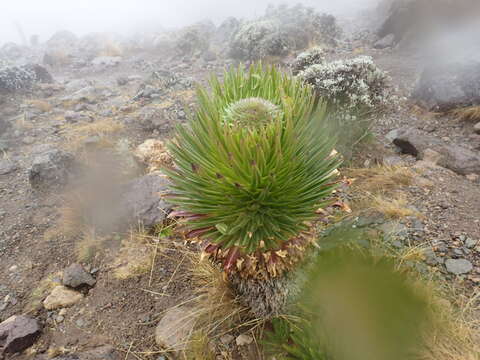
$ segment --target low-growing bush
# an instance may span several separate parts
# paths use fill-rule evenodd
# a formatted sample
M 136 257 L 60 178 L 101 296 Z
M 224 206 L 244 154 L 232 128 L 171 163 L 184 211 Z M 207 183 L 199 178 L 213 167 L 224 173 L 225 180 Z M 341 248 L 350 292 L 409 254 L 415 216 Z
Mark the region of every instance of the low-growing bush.
M 244 23 L 233 37 L 230 46 L 230 55 L 234 58 L 245 60 L 255 60 L 270 56 L 285 56 L 291 52 L 303 49 L 315 44 L 335 47 L 337 38 L 342 34 L 333 16 L 319 13 L 313 9 L 300 5 L 290 7 L 283 5 L 278 7 L 270 6 L 264 16 L 254 21 Z
M 391 104 L 393 99 L 390 87 L 388 83 L 389 78 L 386 73 L 376 66 L 371 57 L 361 56 L 356 58 L 312 65 L 299 73 L 300 77 L 313 86 L 319 96 L 326 100 L 339 111 L 351 114 L 362 114 L 370 112 L 375 109 L 384 108 Z
M 234 58 L 245 60 L 249 60 L 260 59 L 268 55 L 272 56 L 283 55 L 289 48 L 278 47 L 272 46 L 269 39 L 276 35 L 276 39 L 270 39 L 278 44 L 279 40 L 280 28 L 277 22 L 270 20 L 264 20 L 247 23 L 242 26 L 234 37 L 230 45 L 230 55 Z
M 329 109 L 329 116 L 331 125 L 338 134 L 337 150 L 347 159 L 351 158 L 354 154 L 356 145 L 370 138 L 372 124 L 396 103 L 396 98 L 393 94 L 393 90 L 389 83 L 389 78 L 385 72 L 378 68 L 370 57 L 362 56 L 356 58 L 315 64 L 298 73 L 298 77 L 302 78 L 305 82 L 313 86 L 319 98 L 327 102 Z
M 210 45 L 211 39 L 215 31 L 215 25 L 209 21 L 200 22 L 191 26 L 187 27 L 181 31 L 178 39 L 175 46 L 178 53 L 182 56 L 193 55 L 196 53 L 202 53 L 209 49 Z
M 325 59 L 326 51 L 322 47 L 316 46 L 312 48 L 299 54 L 295 60 L 292 65 L 292 70 L 295 76 L 296 75 L 311 66 L 316 64 L 320 64 L 324 63 Z
M 4 67 L 0 67 L 0 92 L 11 92 L 22 89 L 26 89 L 32 86 L 36 80 L 36 76 L 35 72 L 31 69 L 27 67 L 15 66 L 6 66 Z

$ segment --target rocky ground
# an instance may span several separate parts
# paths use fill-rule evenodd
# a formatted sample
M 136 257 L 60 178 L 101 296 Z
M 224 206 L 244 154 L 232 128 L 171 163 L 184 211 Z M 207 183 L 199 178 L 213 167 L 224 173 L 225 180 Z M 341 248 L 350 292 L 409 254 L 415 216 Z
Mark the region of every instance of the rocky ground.
M 185 245 L 166 229 L 158 229 L 154 236 L 142 233 L 135 226 L 139 220 L 153 224 L 165 219 L 169 207 L 155 196 L 165 185 L 164 179 L 148 172 L 134 155 L 135 149 L 147 139 L 167 139 L 175 125 L 186 120 L 186 112 L 195 105 L 194 83 L 205 84 L 209 73 L 220 73 L 234 62 L 220 57 L 166 59 L 162 53 L 139 52 L 118 58 L 106 57 L 78 70 L 54 66 L 49 69 L 55 80 L 54 84 L 43 84 L 29 92 L 2 96 L 0 115 L 0 321 L 24 314 L 0 326 L 0 346 L 11 346 L 6 358 L 27 359 L 166 359 L 167 355 L 156 343 L 155 330 L 166 309 L 184 302 L 192 297 L 187 255 L 180 249 Z M 399 222 L 397 247 L 405 246 L 406 242 L 425 246 L 425 266 L 435 267 L 443 277 L 460 286 L 469 296 L 477 292 L 480 279 L 480 138 L 473 124 L 461 121 L 451 114 L 436 114 L 419 108 L 409 96 L 424 66 L 420 59 L 398 48 L 375 49 L 371 40 L 347 40 L 332 54 L 332 58 L 343 58 L 361 54 L 371 55 L 380 68 L 388 71 L 400 99 L 400 108 L 375 125 L 374 131 L 381 145 L 364 150 L 362 167 L 380 163 L 406 166 L 416 171 L 416 181 L 407 188 L 409 205 L 415 212 Z M 248 335 L 222 338 L 218 358 L 258 358 Z M 70 210 L 84 200 L 99 211 L 95 224 Z M 389 226 L 390 220 L 358 219 L 363 226 Z M 11 355 L 18 346 L 35 342 L 25 353 Z M 78 198 L 72 204 L 72 194 L 80 194 Z M 88 192 L 94 183 L 98 192 Z M 135 230 L 131 235 L 127 230 L 127 224 Z M 21 340 L 17 343 L 8 341 L 14 337 Z M 11 321 L 19 325 L 13 331 Z

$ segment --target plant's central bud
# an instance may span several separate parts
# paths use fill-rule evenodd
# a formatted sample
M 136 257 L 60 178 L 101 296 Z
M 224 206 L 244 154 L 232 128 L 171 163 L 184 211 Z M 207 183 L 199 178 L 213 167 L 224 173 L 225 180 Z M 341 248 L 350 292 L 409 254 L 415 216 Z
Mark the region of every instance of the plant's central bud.
M 276 105 L 265 99 L 256 97 L 243 99 L 231 104 L 225 109 L 225 113 L 223 118 L 225 124 L 234 125 L 251 128 L 259 128 L 271 122 L 275 119 L 282 115 L 281 109 Z

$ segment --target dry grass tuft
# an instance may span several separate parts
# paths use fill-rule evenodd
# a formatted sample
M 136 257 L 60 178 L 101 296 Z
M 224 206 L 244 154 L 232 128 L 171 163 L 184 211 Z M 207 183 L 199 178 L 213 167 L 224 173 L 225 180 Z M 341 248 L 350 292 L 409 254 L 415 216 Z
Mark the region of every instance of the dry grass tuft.
M 446 283 L 442 284 L 437 281 L 417 280 L 416 285 L 417 289 L 427 300 L 429 305 L 431 325 L 425 333 L 421 343 L 424 345 L 422 353 L 418 354 L 418 359 L 427 360 L 478 360 L 480 357 L 480 334 L 478 330 L 480 326 L 480 322 L 478 319 L 478 303 L 479 291 L 469 298 L 461 294 L 451 286 L 447 287 Z M 477 301 L 477 308 L 473 307 Z
M 115 268 L 114 273 L 115 279 L 124 280 L 137 276 L 148 273 L 151 269 L 154 262 L 155 252 L 153 251 L 157 242 L 158 244 L 158 238 L 150 235 L 143 229 L 140 229 L 135 231 L 131 231 L 129 235 L 122 242 L 121 248 L 116 257 L 114 265 Z
M 53 107 L 49 102 L 42 100 L 38 100 L 33 99 L 35 100 L 28 100 L 26 103 L 36 109 L 37 109 L 42 112 L 45 113 L 52 111 Z
M 414 104 L 411 107 L 410 112 L 420 118 L 427 119 L 433 119 L 443 115 L 441 114 L 443 113 L 430 111 L 418 105 Z
M 380 213 L 386 217 L 392 219 L 400 219 L 405 217 L 414 215 L 419 216 L 418 213 L 408 206 L 408 202 L 406 194 L 400 190 L 403 188 L 412 185 L 415 179 L 416 173 L 410 169 L 405 167 L 378 166 L 370 168 L 346 169 L 342 173 L 353 180 L 350 190 L 354 199 L 352 206 L 354 212 L 372 211 Z
M 98 56 L 109 56 L 114 57 L 121 56 L 124 54 L 124 50 L 122 48 L 119 44 L 112 41 L 108 41 L 105 45 L 102 50 L 98 53 Z
M 60 218 L 58 223 L 60 232 L 67 237 L 74 237 L 83 233 L 91 224 L 90 217 L 91 217 L 90 213 L 89 200 L 87 194 L 83 191 L 76 190 L 78 191 L 73 191 L 65 195 L 63 199 L 63 203 L 59 210 Z
M 480 120 L 480 106 L 470 106 L 472 107 L 468 107 L 460 109 L 453 110 L 452 113 L 458 120 L 472 122 L 479 122 Z
M 415 215 L 420 216 L 420 214 L 409 207 L 408 201 L 406 197 L 403 193 L 397 193 L 396 197 L 391 198 L 387 198 L 380 195 L 373 196 L 372 199 L 371 208 L 376 211 L 382 214 L 387 218 L 392 219 L 401 219 L 406 217 Z
M 92 261 L 99 251 L 103 250 L 103 245 L 107 238 L 98 235 L 94 228 L 86 228 L 83 232 L 80 239 L 76 244 L 76 250 L 77 258 L 79 262 L 88 262 Z
M 195 333 L 194 333 L 190 339 L 188 348 L 187 352 L 185 352 L 184 356 L 186 360 L 196 360 L 200 359 L 205 360 L 213 360 L 217 359 L 215 353 L 212 349 L 212 345 L 210 341 L 211 340 L 208 335 L 200 331 Z
M 404 186 L 408 186 L 412 185 L 416 173 L 409 168 L 405 167 L 385 166 L 375 166 L 377 167 L 352 169 L 347 169 L 343 172 L 347 177 L 355 179 L 352 188 L 358 189 L 364 192 L 379 193 L 379 192 L 383 193 L 397 189 Z
M 203 311 L 200 317 L 200 321 L 209 326 L 207 333 L 211 333 L 213 329 L 224 328 L 230 328 L 232 324 L 241 322 L 241 314 L 247 310 L 238 304 L 225 276 L 223 272 L 209 260 L 205 258 L 201 258 L 194 261 L 192 271 L 192 279 L 196 296 L 196 306 Z
M 106 118 L 92 123 L 75 125 L 66 125 L 63 130 L 67 141 L 67 147 L 71 150 L 76 151 L 81 149 L 86 139 L 93 136 L 97 136 L 101 139 L 100 144 L 103 144 L 108 147 L 114 145 L 110 142 L 110 138 L 119 133 L 124 129 L 124 125 L 113 119 Z

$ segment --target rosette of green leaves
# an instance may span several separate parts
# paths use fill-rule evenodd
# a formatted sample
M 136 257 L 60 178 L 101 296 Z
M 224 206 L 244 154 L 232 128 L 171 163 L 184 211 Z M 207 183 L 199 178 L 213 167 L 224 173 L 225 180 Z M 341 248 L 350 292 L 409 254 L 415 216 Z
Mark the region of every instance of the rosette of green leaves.
M 232 249 L 243 254 L 251 254 L 257 251 L 268 251 L 281 250 L 289 240 L 308 230 L 308 222 L 316 218 L 315 211 L 323 205 L 336 186 L 334 179 L 340 160 L 332 154 L 334 141 L 324 125 L 325 109 L 322 105 L 318 106 L 309 86 L 294 78 L 281 74 L 274 66 L 265 70 L 261 65 L 255 65 L 247 72 L 240 68 L 226 72 L 222 84 L 215 76 L 211 81 L 211 93 L 204 89 L 198 89 L 199 108 L 188 124 L 179 128 L 170 148 L 176 166 L 174 170 L 166 171 L 171 178 L 173 193 L 170 200 L 179 206 L 190 230 L 188 236 L 205 239 L 223 250 Z

